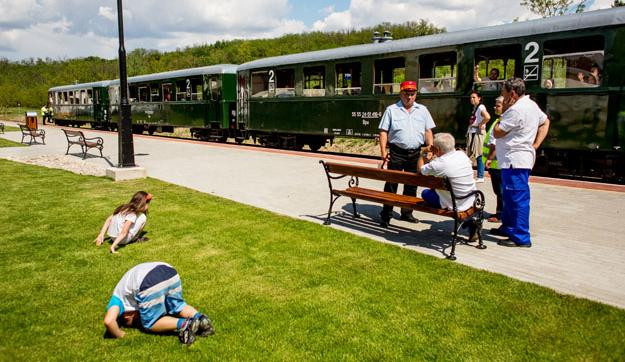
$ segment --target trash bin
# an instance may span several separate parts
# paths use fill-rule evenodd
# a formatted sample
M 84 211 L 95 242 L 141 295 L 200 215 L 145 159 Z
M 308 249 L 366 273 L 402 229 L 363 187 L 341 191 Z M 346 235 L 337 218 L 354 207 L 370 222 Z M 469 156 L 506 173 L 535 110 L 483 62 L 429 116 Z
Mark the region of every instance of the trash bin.
M 25 115 L 25 122 L 28 128 L 32 130 L 36 130 L 38 128 L 37 119 L 37 112 L 26 112 Z

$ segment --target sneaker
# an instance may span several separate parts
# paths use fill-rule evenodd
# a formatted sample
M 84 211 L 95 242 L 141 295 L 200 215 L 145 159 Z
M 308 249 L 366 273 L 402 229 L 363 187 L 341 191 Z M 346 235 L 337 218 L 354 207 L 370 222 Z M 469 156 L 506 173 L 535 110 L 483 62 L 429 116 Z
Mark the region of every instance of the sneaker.
M 188 318 L 185 322 L 184 326 L 179 332 L 179 339 L 181 343 L 188 346 L 192 344 L 195 340 L 195 336 L 197 332 L 200 325 L 200 319 Z
M 199 318 L 199 326 L 197 335 L 204 337 L 211 335 L 213 335 L 215 332 L 214 328 L 210 320 L 207 316 L 202 314 Z
M 484 183 L 484 178 L 477 178 L 475 182 L 478 183 Z

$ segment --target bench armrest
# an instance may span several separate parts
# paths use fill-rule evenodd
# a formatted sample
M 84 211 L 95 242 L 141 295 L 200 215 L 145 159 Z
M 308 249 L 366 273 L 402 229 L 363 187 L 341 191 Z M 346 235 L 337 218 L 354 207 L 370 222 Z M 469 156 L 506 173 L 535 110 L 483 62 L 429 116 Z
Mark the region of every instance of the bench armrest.
M 485 205 L 485 197 L 482 191 L 478 190 L 475 190 L 463 196 L 455 196 L 456 201 L 457 200 L 461 200 L 475 195 L 475 198 L 473 203 L 473 207 L 474 207 L 476 211 L 482 211 Z
M 85 136 L 84 140 L 87 141 L 97 140 L 96 141 L 99 145 L 103 144 L 103 139 L 102 137 L 98 137 L 86 138 Z

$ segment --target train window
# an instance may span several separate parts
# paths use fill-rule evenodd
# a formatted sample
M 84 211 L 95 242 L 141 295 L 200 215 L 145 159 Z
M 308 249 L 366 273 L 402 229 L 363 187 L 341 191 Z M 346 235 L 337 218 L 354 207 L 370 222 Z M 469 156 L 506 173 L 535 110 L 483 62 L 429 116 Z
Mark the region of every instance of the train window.
M 150 93 L 149 92 L 149 88 L 146 86 L 141 86 L 138 88 L 139 94 L 139 101 L 142 102 L 148 102 Z
M 87 99 L 86 90 L 81 90 L 79 94 L 79 104 L 87 104 Z
M 87 92 L 87 104 L 93 104 L 93 93 L 91 89 L 88 89 Z
M 313 67 L 308 67 L 304 68 L 304 83 L 303 96 L 314 97 L 325 96 L 325 66 L 317 66 Z
M 358 61 L 354 63 L 340 64 L 336 64 L 336 75 L 337 79 L 336 90 L 336 95 L 357 95 L 361 94 L 361 65 Z
M 172 84 L 170 83 L 166 83 L 162 85 L 162 89 L 163 99 L 165 102 L 168 102 L 172 100 Z
M 219 78 L 215 76 L 211 76 L 209 79 L 209 87 L 212 101 L 213 100 L 219 100 L 220 96 L 221 86 Z
M 191 94 L 191 99 L 194 100 L 202 100 L 203 98 L 202 94 L 203 84 L 203 78 L 201 77 L 190 78 Z
M 435 93 L 452 92 L 456 90 L 457 67 L 457 59 L 456 52 L 447 52 L 443 53 L 423 55 L 419 57 L 419 93 Z
M 129 102 L 137 102 L 139 99 L 139 92 L 137 86 L 131 85 L 129 87 Z
M 161 94 L 161 88 L 159 84 L 151 84 L 150 87 L 150 95 L 151 93 L 150 101 L 153 102 L 160 102 L 162 101 Z
M 260 72 L 253 72 L 251 78 L 251 97 L 256 98 L 265 98 L 269 96 L 269 71 L 262 71 Z
M 68 92 L 63 92 L 62 95 L 62 103 L 65 104 L 69 104 Z
M 69 91 L 68 93 L 69 99 L 69 103 L 71 104 L 75 104 L 75 102 L 74 91 Z
M 487 48 L 476 49 L 474 62 L 474 89 L 482 91 L 500 91 L 504 80 L 514 76 L 516 64 L 520 61 L 521 47 L 519 44 L 514 44 L 510 45 Z
M 547 41 L 544 44 L 544 51 L 541 83 L 543 88 L 574 88 L 597 87 L 601 85 L 604 54 L 604 39 L 602 35 L 588 37 Z
M 382 59 L 374 61 L 374 94 L 398 94 L 400 91 L 400 83 L 405 80 L 405 60 L 402 56 L 398 58 Z
M 176 81 L 176 100 L 179 101 L 184 101 L 189 100 L 190 96 L 187 96 L 187 80 L 178 80 L 180 81 Z
M 276 97 L 290 97 L 295 96 L 295 73 L 293 69 L 284 69 L 280 70 L 276 70 L 276 84 L 277 82 L 276 91 Z

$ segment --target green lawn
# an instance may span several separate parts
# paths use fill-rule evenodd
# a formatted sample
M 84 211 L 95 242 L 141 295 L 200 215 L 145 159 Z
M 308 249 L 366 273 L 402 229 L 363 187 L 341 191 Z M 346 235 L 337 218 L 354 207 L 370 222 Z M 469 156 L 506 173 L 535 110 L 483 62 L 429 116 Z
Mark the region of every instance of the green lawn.
M 582 299 L 559 295 L 545 288 L 366 239 L 323 226 L 278 215 L 152 179 L 115 183 L 106 179 L 0 160 L 0 286 L 3 296 L 0 305 L 0 355 L 3 360 L 178 360 L 182 359 L 277 360 L 509 360 L 625 360 L 625 311 Z M 113 288 L 125 271 L 140 262 L 162 260 L 176 267 L 183 281 L 185 300 L 213 318 L 217 335 L 199 340 L 189 348 L 182 347 L 175 336 L 154 336 L 132 329 L 123 340 L 103 339 L 102 316 Z M 141 188 L 154 194 L 146 229 L 151 241 L 122 248 L 119 255 L 110 255 L 106 247 L 96 248 L 92 242 L 107 214 Z
M 21 147 L 26 145 L 21 143 L 20 143 L 5 139 L 0 137 L 0 148 L 3 147 Z

